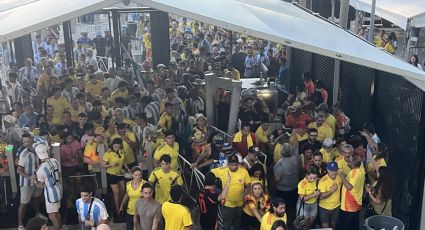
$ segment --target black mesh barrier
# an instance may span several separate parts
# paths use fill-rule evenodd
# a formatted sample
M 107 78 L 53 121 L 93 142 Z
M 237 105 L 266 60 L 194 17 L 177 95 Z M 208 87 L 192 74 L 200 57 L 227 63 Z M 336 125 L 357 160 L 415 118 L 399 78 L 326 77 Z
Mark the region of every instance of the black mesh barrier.
M 341 102 L 344 113 L 351 119 L 351 126 L 353 131 L 361 130 L 362 126 L 365 121 L 371 120 L 372 116 L 371 110 L 373 102 L 371 94 L 371 88 L 373 83 L 376 70 L 350 63 L 345 62 L 341 62 L 340 73 Z
M 296 90 L 295 89 L 296 85 L 302 82 L 302 74 L 306 71 L 311 71 L 312 63 L 312 53 L 302 50 L 292 48 L 291 67 L 290 88 L 291 92 Z
M 15 48 L 16 62 L 19 67 L 20 67 L 24 66 L 24 62 L 26 58 L 30 58 L 33 59 L 32 41 L 31 36 L 32 35 L 28 34 L 21 37 L 17 38 L 16 37 L 14 44 Z
M 393 215 L 403 221 L 407 229 L 419 229 L 422 198 L 423 179 L 420 179 L 423 171 L 422 166 L 424 162 L 418 143 L 421 138 L 420 134 L 421 124 L 421 116 L 423 101 L 423 92 L 411 83 L 399 76 L 384 72 L 379 72 L 379 76 L 376 78 L 375 91 L 375 98 L 373 116 L 373 121 L 376 126 L 378 134 L 383 142 L 387 144 L 389 151 L 389 164 L 393 169 L 396 180 L 396 188 L 393 197 Z
M 328 57 L 316 54 L 313 54 L 313 63 L 312 78 L 317 80 L 319 79 L 324 82 L 326 88 L 328 92 L 328 105 L 332 105 L 333 90 L 334 79 L 335 59 Z

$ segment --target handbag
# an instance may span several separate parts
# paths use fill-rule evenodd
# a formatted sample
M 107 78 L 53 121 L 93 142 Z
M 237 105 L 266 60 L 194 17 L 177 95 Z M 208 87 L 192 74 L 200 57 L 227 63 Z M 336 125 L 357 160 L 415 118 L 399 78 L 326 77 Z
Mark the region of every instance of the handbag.
M 389 201 L 386 201 L 384 206 L 380 213 L 381 214 L 376 213 L 376 212 L 373 206 L 371 205 L 373 204 L 369 204 L 369 205 L 366 211 L 365 216 L 366 218 L 377 215 L 382 215 L 382 214 L 384 211 L 387 205 L 387 202 Z
M 303 197 L 300 201 L 300 204 L 298 209 L 296 218 L 295 219 L 292 224 L 294 229 L 297 230 L 303 230 L 305 228 L 306 224 L 304 217 L 304 206 L 305 202 Z M 303 213 L 302 215 L 300 214 L 301 210 L 301 208 L 303 209 Z

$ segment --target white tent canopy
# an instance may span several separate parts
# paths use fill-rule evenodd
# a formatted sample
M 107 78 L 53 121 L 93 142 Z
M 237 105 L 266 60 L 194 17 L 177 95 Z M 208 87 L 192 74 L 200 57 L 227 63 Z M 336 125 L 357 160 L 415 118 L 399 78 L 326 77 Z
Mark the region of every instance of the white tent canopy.
M 292 4 L 277 0 L 216 0 L 212 1 L 188 0 L 181 1 L 169 0 L 142 0 L 142 4 L 160 10 L 212 24 L 241 33 L 271 41 L 284 44 L 288 46 L 308 51 L 341 60 L 403 76 L 425 91 L 425 73 L 411 65 L 379 49 L 350 33 L 322 19 L 312 15 Z
M 122 1 L 120 0 L 38 0 L 34 1 L 28 0 L 23 1 L 17 0 L 7 0 L 4 5 L 0 5 L 0 42 L 4 42 L 27 34 L 71 19 L 112 5 Z
M 410 19 L 412 19 L 412 26 L 419 27 L 425 27 L 425 0 L 377 0 L 376 3 L 375 14 L 395 24 L 403 29 L 407 29 L 407 24 Z M 350 5 L 359 10 L 364 11 L 370 13 L 372 6 L 372 0 L 350 0 Z

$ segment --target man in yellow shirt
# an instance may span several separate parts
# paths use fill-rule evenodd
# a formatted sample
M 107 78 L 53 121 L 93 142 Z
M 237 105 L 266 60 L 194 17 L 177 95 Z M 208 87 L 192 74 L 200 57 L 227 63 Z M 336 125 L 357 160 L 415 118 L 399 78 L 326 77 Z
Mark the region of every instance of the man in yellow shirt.
M 127 83 L 124 81 L 120 81 L 118 85 L 118 89 L 117 89 L 111 93 L 111 95 L 109 99 L 110 103 L 114 103 L 115 99 L 115 98 L 120 97 L 128 101 L 129 97 L 129 94 L 127 88 Z
M 47 99 L 47 105 L 51 105 L 53 107 L 54 111 L 53 111 L 56 116 L 57 117 L 61 117 L 64 111 L 70 110 L 69 109 L 70 107 L 68 102 L 62 95 L 61 97 L 61 92 L 60 88 L 56 87 L 53 87 L 51 90 L 53 95 Z
M 184 184 L 183 183 L 182 179 L 179 173 L 173 170 L 170 165 L 171 159 L 169 155 L 163 155 L 160 159 L 160 164 L 161 166 L 153 170 L 149 177 L 148 181 L 155 185 L 155 200 L 162 204 L 163 203 L 170 200 L 170 190 L 172 186 L 176 184 L 180 185 Z
M 240 229 L 241 218 L 242 210 L 244 203 L 244 196 L 245 188 L 250 186 L 251 180 L 247 170 L 243 167 L 240 167 L 240 163 L 238 158 L 235 154 L 231 154 L 228 158 L 228 162 L 227 166 L 213 169 L 211 171 L 216 177 L 220 178 L 222 183 L 222 187 L 224 188 L 227 182 L 228 174 L 230 170 L 230 185 L 228 193 L 221 210 L 222 210 L 223 222 L 223 230 Z
M 325 123 L 325 119 L 324 115 L 320 114 L 318 114 L 316 118 L 316 121 L 314 122 L 309 123 L 308 127 L 309 129 L 313 128 L 317 129 L 318 133 L 317 139 L 319 142 L 323 142 L 326 138 L 333 138 L 333 132 L 331 128 Z
M 260 230 L 271 230 L 271 228 L 274 222 L 278 220 L 283 220 L 286 224 L 287 220 L 286 209 L 286 205 L 284 200 L 280 198 L 276 198 L 272 200 L 272 209 L 263 215 L 261 222 Z
M 173 131 L 169 130 L 164 132 L 165 142 L 163 143 L 155 150 L 153 158 L 154 158 L 154 164 L 157 168 L 159 165 L 161 156 L 165 155 L 169 155 L 171 158 L 171 168 L 174 170 L 178 171 L 179 169 L 178 161 L 179 155 L 179 145 L 175 140 L 175 135 Z
M 260 127 L 257 129 L 255 133 L 256 145 L 260 147 L 260 149 L 262 149 L 264 150 L 267 145 L 267 144 L 269 141 L 270 129 L 269 127 L 270 125 L 267 120 L 263 120 Z
M 73 121 L 78 122 L 78 118 L 79 114 L 84 113 L 86 112 L 84 107 L 83 107 L 79 104 L 77 99 L 75 98 L 74 97 L 71 101 L 71 103 L 69 111 L 71 113 L 72 119 Z
M 179 105 L 182 110 L 185 110 L 184 104 L 182 100 L 181 99 L 177 97 L 176 92 L 177 91 L 173 88 L 167 88 L 165 91 L 166 95 L 165 99 L 162 100 L 160 104 L 160 114 L 164 113 L 166 109 L 166 103 L 169 103 L 174 104 L 173 101 L 176 97 L 178 101 L 179 100 L 180 105 Z
M 224 77 L 230 78 L 234 80 L 240 80 L 240 72 L 236 69 L 234 67 L 232 63 L 230 62 L 229 61 L 228 66 L 224 71 Z
M 59 118 L 62 116 L 58 117 L 56 116 L 54 112 L 54 107 L 51 105 L 47 105 L 46 111 L 46 115 L 47 121 L 49 124 L 58 125 L 61 123 L 61 119 Z
M 322 103 L 316 108 L 316 112 L 319 114 L 322 114 L 325 118 L 325 123 L 331 128 L 332 132 L 332 136 L 334 137 L 335 135 L 336 119 L 333 115 L 329 113 L 329 108 L 327 104 L 323 103 Z
M 334 161 L 332 161 L 327 164 L 327 174 L 319 180 L 318 187 L 320 191 L 319 214 L 321 222 L 323 228 L 329 228 L 336 229 L 336 224 L 340 207 L 340 191 L 342 184 L 341 178 L 338 175 L 338 164 Z
M 171 103 L 167 102 L 166 104 L 165 102 L 165 111 L 160 117 L 157 125 L 161 127 L 163 131 L 171 130 L 173 126 L 174 121 L 175 123 L 173 116 L 176 113 L 174 112 L 175 108 L 174 105 Z
M 365 171 L 362 165 L 362 161 L 360 157 L 354 156 L 351 163 L 349 165 L 351 170 L 347 176 L 341 172 L 339 173 L 343 186 L 342 185 L 341 196 L 340 228 L 346 230 L 355 230 L 359 229 L 359 214 L 362 207 L 362 197 L 364 189 L 365 175 Z
M 37 91 L 39 92 L 40 96 L 44 98 L 44 99 L 48 98 L 50 86 L 50 82 L 52 75 L 52 69 L 54 66 L 54 64 L 52 60 L 49 60 L 44 66 L 44 74 L 39 77 L 37 81 Z
M 190 211 L 187 207 L 180 204 L 182 200 L 183 196 L 183 189 L 180 185 L 176 185 L 171 188 L 170 192 L 171 200 L 163 203 L 162 208 L 162 212 L 165 222 L 165 230 L 190 230 L 193 224 Z
M 331 138 L 326 138 L 323 142 L 322 148 L 319 151 L 322 153 L 323 157 L 323 161 L 326 163 L 328 163 L 334 160 L 335 158 L 335 151 L 339 151 L 338 150 L 333 148 L 333 147 L 336 142 Z
M 353 156 L 353 146 L 349 144 L 345 144 L 342 148 L 342 155 L 335 159 L 335 160 L 338 164 L 339 168 L 339 172 L 343 172 L 344 174 L 345 175 L 349 175 L 348 174 L 351 170 L 349 166 L 350 162 L 351 163 Z
M 89 81 L 86 83 L 85 88 L 85 93 L 92 96 L 93 97 L 101 95 L 101 90 L 105 87 L 105 83 L 104 82 L 97 79 L 96 74 L 90 74 L 89 77 Z

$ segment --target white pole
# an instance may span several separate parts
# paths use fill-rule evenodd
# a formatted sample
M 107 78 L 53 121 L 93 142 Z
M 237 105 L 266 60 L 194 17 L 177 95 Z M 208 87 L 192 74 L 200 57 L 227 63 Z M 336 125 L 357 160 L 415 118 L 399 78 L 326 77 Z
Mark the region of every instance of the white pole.
M 369 40 L 369 42 L 373 43 L 374 39 L 375 22 L 375 12 L 376 4 L 376 0 L 372 0 L 372 5 L 371 12 L 370 23 Z
M 331 21 L 334 22 L 335 22 L 335 0 L 331 0 Z

